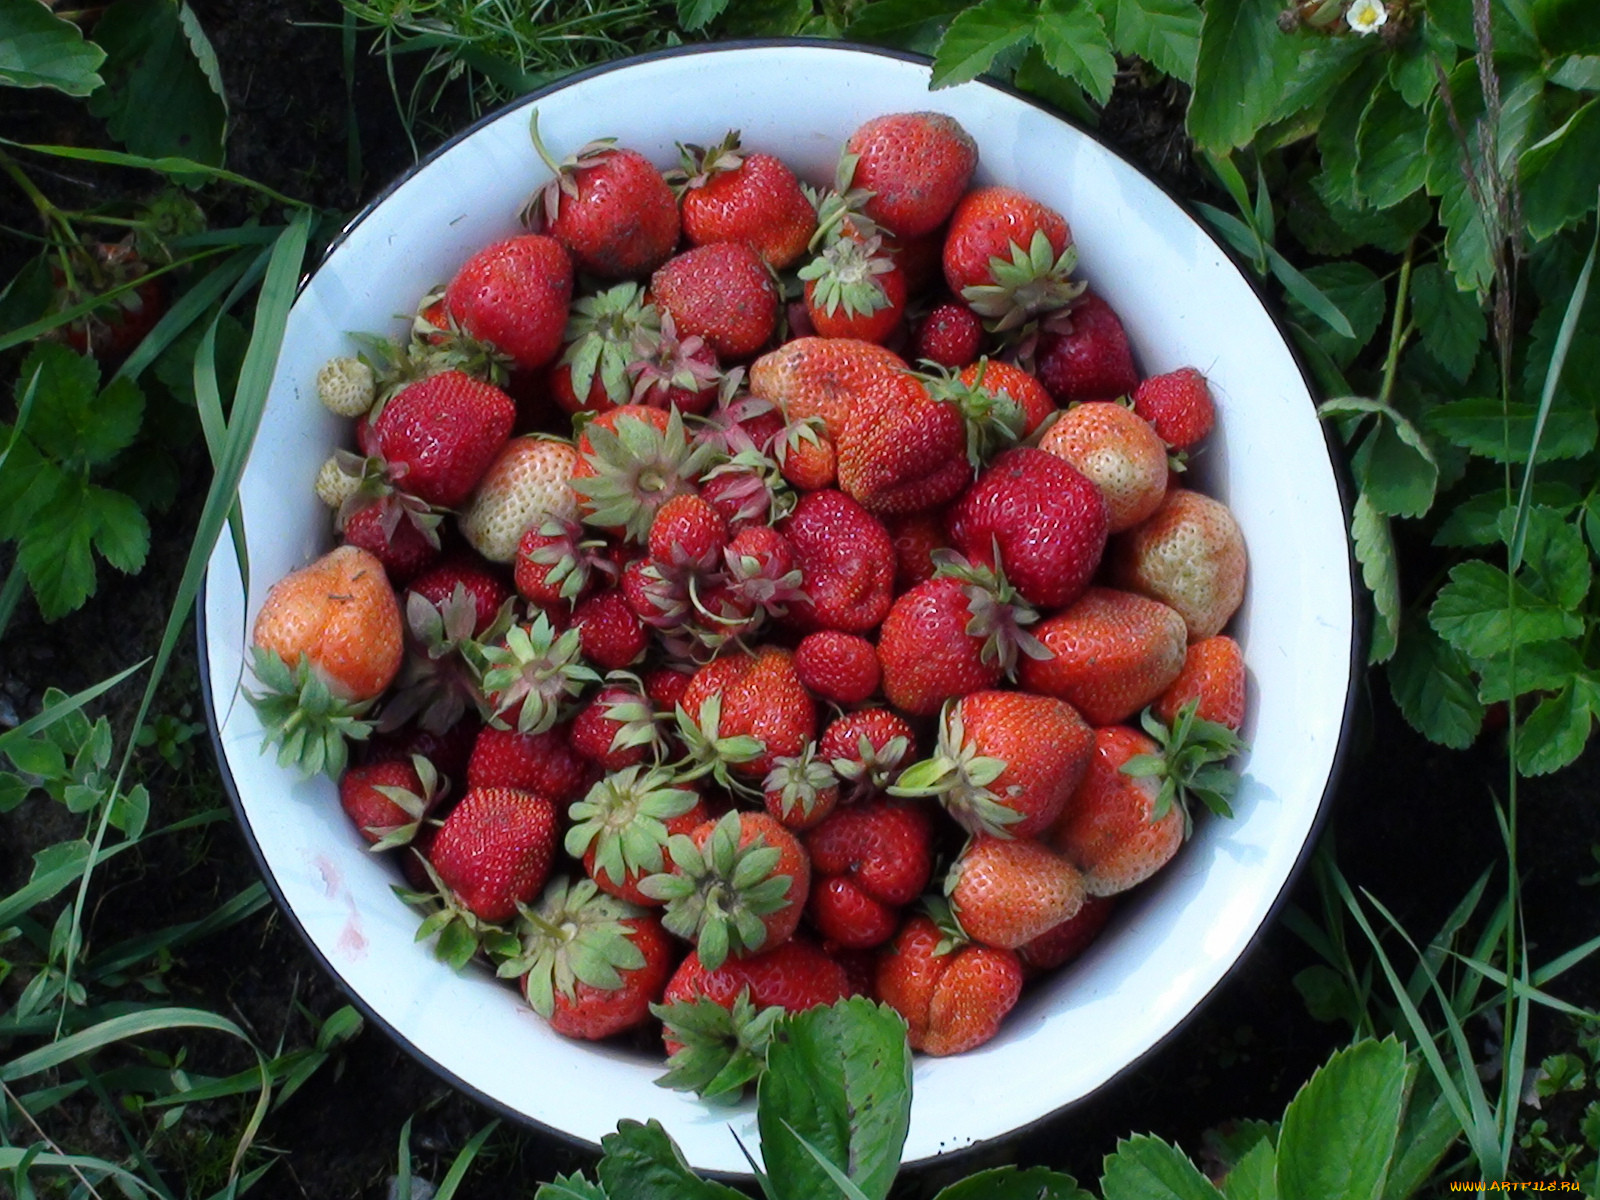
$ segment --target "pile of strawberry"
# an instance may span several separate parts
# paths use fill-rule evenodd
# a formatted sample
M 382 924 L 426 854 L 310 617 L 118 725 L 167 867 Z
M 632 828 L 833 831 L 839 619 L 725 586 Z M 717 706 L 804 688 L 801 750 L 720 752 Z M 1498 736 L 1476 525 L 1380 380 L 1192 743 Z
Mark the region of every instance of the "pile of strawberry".
M 256 703 L 283 762 L 337 777 L 342 805 L 372 848 L 394 854 L 441 958 L 458 966 L 482 954 L 564 1035 L 600 1039 L 662 1021 L 674 1086 L 734 1094 L 759 1070 L 764 1037 L 778 1013 L 866 992 L 900 1011 L 923 1052 L 954 1054 L 991 1038 L 1030 976 L 1065 964 L 1095 937 L 1114 901 L 1170 861 L 1187 834 L 1192 797 L 1226 813 L 1246 687 L 1240 647 L 1222 632 L 1243 597 L 1246 551 L 1226 506 L 1184 485 L 1183 459 L 1212 429 L 1207 382 L 1193 368 L 1141 380 L 1116 313 L 1071 277 L 1077 258 L 1064 216 L 1017 190 L 971 184 L 978 148 L 949 116 L 915 112 L 871 120 L 848 139 L 832 189 L 809 190 L 782 161 L 738 146 L 684 147 L 682 168 L 663 173 L 638 153 L 597 141 L 557 165 L 533 136 L 554 176 L 523 213 L 529 232 L 483 248 L 418 306 L 411 339 L 327 363 L 317 385 L 327 406 L 354 419 L 357 452 L 336 452 L 317 479 L 344 545 L 273 587 L 254 626 Z

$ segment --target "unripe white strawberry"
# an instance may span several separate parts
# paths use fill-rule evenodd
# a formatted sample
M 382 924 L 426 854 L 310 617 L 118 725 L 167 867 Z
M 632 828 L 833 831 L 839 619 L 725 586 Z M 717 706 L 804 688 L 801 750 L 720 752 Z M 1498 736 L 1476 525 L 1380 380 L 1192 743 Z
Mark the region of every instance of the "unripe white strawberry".
M 339 510 L 361 487 L 361 478 L 344 470 L 338 455 L 331 455 L 320 468 L 314 487 L 317 497 L 331 509 Z
M 491 562 L 512 563 L 524 532 L 543 523 L 547 518 L 576 519 L 578 502 L 569 482 L 579 454 L 570 442 L 543 436 L 524 436 L 511 439 L 480 481 L 459 521 L 459 528 L 470 545 Z
M 370 366 L 357 357 L 341 356 L 328 360 L 318 371 L 316 385 L 319 398 L 325 407 L 337 415 L 354 419 L 364 415 L 372 406 L 376 393 L 375 376 Z

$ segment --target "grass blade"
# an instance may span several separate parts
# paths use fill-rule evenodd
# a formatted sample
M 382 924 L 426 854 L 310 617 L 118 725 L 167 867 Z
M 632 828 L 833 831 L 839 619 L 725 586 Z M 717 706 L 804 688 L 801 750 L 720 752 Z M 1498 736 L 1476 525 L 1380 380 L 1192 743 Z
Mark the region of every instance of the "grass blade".
M 122 364 L 114 377 L 134 380 L 169 346 L 230 288 L 238 281 L 259 257 L 257 251 L 245 250 L 237 253 L 207 275 L 178 298 Z
M 499 1125 L 499 1119 L 491 1121 L 465 1145 L 455 1159 L 434 1195 L 434 1200 L 451 1200 L 483 1146 Z
M 187 158 L 172 156 L 153 158 L 125 152 L 58 145 L 22 143 L 0 136 L 0 144 L 14 148 L 65 159 L 149 170 L 168 176 L 202 177 L 251 189 L 280 204 L 298 209 L 305 209 L 305 202 L 285 195 L 253 179 L 222 168 L 212 167 Z
M 226 1033 L 250 1044 L 250 1039 L 238 1025 L 224 1017 L 199 1009 L 171 1007 L 151 1009 L 110 1019 L 21 1056 L 0 1066 L 0 1082 L 11 1082 L 64 1064 L 78 1057 L 125 1039 L 183 1028 L 200 1028 Z

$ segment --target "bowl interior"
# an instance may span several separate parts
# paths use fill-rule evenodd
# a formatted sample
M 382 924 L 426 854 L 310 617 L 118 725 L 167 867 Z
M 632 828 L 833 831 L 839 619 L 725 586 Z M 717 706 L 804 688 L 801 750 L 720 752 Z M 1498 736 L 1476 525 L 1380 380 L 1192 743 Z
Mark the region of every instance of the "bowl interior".
M 260 723 L 240 695 L 249 623 L 270 584 L 330 546 L 329 520 L 311 488 L 320 463 L 348 432 L 319 406 L 312 380 L 323 360 L 353 350 L 350 331 L 402 334 L 415 301 L 482 245 L 517 232 L 516 212 L 547 175 L 528 140 L 529 115 L 536 104 L 543 140 L 560 156 L 595 136 L 614 135 L 663 166 L 676 162 L 675 141 L 709 142 L 738 127 L 748 148 L 777 153 L 813 183 L 829 182 L 843 138 L 869 116 L 929 108 L 953 114 L 979 141 L 981 180 L 1019 186 L 1067 215 L 1080 251 L 1081 273 L 1120 312 L 1146 375 L 1194 364 L 1209 376 L 1219 405 L 1219 429 L 1193 467 L 1199 486 L 1232 506 L 1248 540 L 1252 577 L 1235 627 L 1250 666 L 1249 751 L 1234 820 L 1203 819 L 1177 861 L 1121 908 L 1113 926 L 1079 963 L 1031 990 L 994 1042 L 961 1057 L 918 1060 L 907 1162 L 992 1139 L 1085 1096 L 1166 1036 L 1218 982 L 1266 918 L 1309 838 L 1335 760 L 1351 678 L 1353 599 L 1339 491 L 1304 378 L 1257 295 L 1211 238 L 1151 181 L 1089 137 L 1032 104 L 981 82 L 930 93 L 926 64 L 860 48 L 807 43 L 694 49 L 596 71 L 510 108 L 439 151 L 352 226 L 308 282 L 294 307 L 260 434 L 240 491 L 251 572 L 246 591 L 225 537 L 212 560 L 203 613 L 213 726 L 246 830 L 285 907 L 317 953 L 374 1018 L 442 1074 L 504 1110 L 595 1144 L 621 1117 L 661 1119 L 696 1167 L 737 1173 L 748 1170 L 735 1139 L 756 1146 L 752 1106 L 726 1111 L 653 1086 L 661 1064 L 622 1050 L 578 1044 L 553 1035 L 510 988 L 477 969 L 454 975 L 413 939 L 417 918 L 391 894 L 391 869 L 364 850 L 325 779 L 299 782 L 261 753 Z

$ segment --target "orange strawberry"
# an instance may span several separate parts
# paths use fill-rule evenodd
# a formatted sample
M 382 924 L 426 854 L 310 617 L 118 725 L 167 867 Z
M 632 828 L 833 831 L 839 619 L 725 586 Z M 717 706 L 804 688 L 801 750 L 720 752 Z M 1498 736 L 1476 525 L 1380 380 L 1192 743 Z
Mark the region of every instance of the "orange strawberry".
M 950 869 L 943 886 L 954 915 L 967 935 L 986 946 L 1015 950 L 1076 913 L 1081 906 L 1085 895 L 1083 879 L 1072 865 L 1048 847 L 1030 839 L 1010 840 L 981 835 L 970 840 Z
M 793 171 L 779 159 L 767 154 L 741 152 L 738 131 L 731 131 L 720 145 L 709 148 L 679 144 L 682 166 L 665 174 L 678 191 L 683 232 L 690 245 L 724 242 L 745 242 L 776 271 L 791 266 L 804 252 L 817 223 L 816 214 Z
M 1174 725 L 1181 707 L 1192 700 L 1197 702 L 1196 715 L 1201 719 L 1218 723 L 1237 733 L 1242 728 L 1246 699 L 1246 672 L 1242 650 L 1235 640 L 1225 635 L 1218 635 L 1191 643 L 1187 649 L 1184 665 L 1178 676 L 1153 704 L 1152 710 L 1155 716 L 1166 725 Z
M 935 111 L 885 115 L 868 120 L 848 137 L 843 153 L 855 160 L 849 175 L 849 186 L 870 193 L 863 206 L 864 214 L 902 238 L 913 238 L 933 232 L 945 221 L 966 189 L 978 161 L 977 144 L 953 117 Z
M 1186 637 L 1182 616 L 1166 605 L 1131 592 L 1091 586 L 1072 607 L 1042 621 L 1033 632 L 1051 657 L 1023 659 L 1018 680 L 1024 689 L 1061 698 L 1076 707 L 1093 726 L 1109 725 L 1126 719 L 1160 695 L 1176 678 L 1183 665 Z
M 324 771 L 337 778 L 347 761 L 346 738 L 365 739 L 371 726 L 358 719 L 397 676 L 403 657 L 403 626 L 399 604 L 379 561 L 366 550 L 343 545 L 272 585 L 256 617 L 252 632 L 252 664 L 264 693 L 247 693 L 262 721 L 268 744 L 279 743 L 278 761 L 309 775 Z
M 723 361 L 753 357 L 772 337 L 777 325 L 779 290 L 769 268 L 756 252 L 742 242 L 724 241 L 696 247 L 667 260 L 651 277 L 651 294 L 658 307 L 671 314 L 681 335 L 701 337 Z
M 821 420 L 820 432 L 835 441 L 844 428 L 849 411 L 885 386 L 892 387 L 907 368 L 900 356 L 876 344 L 856 339 L 833 339 L 810 336 L 792 339 L 752 362 L 749 377 L 751 395 L 779 406 L 789 421 Z
M 1066 460 L 1099 488 L 1106 500 L 1110 534 L 1120 533 L 1146 520 L 1159 506 L 1166 493 L 1169 471 L 1166 446 L 1148 422 L 1123 404 L 1093 400 L 1073 407 L 1062 414 L 1039 441 L 1039 449 Z
M 1004 838 L 1030 838 L 1051 825 L 1081 781 L 1093 744 L 1092 731 L 1070 704 L 1051 697 L 1022 692 L 984 690 L 970 693 L 945 706 L 936 755 L 906 769 L 889 793 L 906 796 L 936 796 L 955 820 L 970 832 Z
M 963 196 L 951 216 L 942 255 L 945 280 L 951 292 L 965 300 L 979 315 L 990 319 L 995 330 L 1010 330 L 1032 318 L 1063 308 L 1082 292 L 1084 284 L 1069 280 L 1078 260 L 1069 227 L 1059 212 L 1011 187 L 992 186 L 974 189 Z
M 1246 553 L 1243 535 L 1231 511 L 1221 502 L 1196 491 L 1173 487 L 1153 516 L 1121 538 L 1112 555 L 1113 576 L 1119 585 L 1157 599 L 1179 611 L 1187 626 L 1191 642 L 1220 633 L 1243 599 L 1246 575 Z
M 929 916 L 917 915 L 908 919 L 894 939 L 879 954 L 873 987 L 879 1000 L 896 1010 L 907 1022 L 911 1048 L 936 1056 L 960 1053 L 990 1040 L 1020 996 L 1023 978 L 1021 964 L 1014 952 L 960 940 L 944 933 Z
M 546 520 L 568 521 L 577 515 L 577 499 L 571 485 L 579 464 L 578 453 L 568 441 L 541 435 L 515 437 L 506 443 L 479 481 L 457 523 L 468 543 L 491 562 L 510 563 L 515 559 L 523 534 L 542 526 Z

